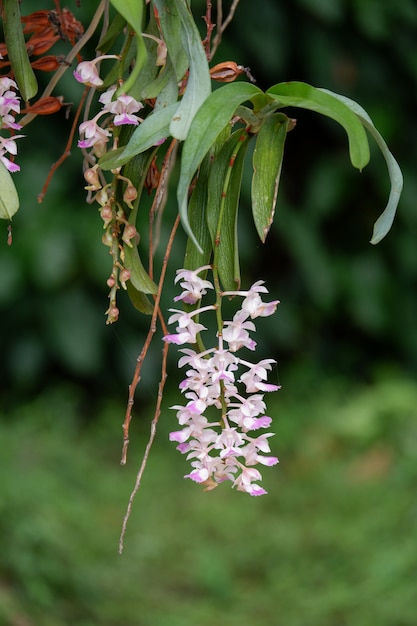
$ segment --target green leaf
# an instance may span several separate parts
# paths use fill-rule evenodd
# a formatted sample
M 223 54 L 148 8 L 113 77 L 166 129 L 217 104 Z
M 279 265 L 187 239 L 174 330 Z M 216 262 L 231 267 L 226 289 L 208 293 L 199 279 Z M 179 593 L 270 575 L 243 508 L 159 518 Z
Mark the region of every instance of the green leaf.
M 199 245 L 193 234 L 188 221 L 187 202 L 189 186 L 196 171 L 202 160 L 216 139 L 219 134 L 230 121 L 236 109 L 239 105 L 257 95 L 262 93 L 260 89 L 249 83 L 240 82 L 227 84 L 213 92 L 201 106 L 193 121 L 183 147 L 181 162 L 181 168 L 177 191 L 178 204 L 183 226 L 188 235 L 192 237 L 197 246 Z
M 0 160 L 0 219 L 5 219 L 10 220 L 17 211 L 19 207 L 19 198 L 12 177 L 10 173 Z
M 135 32 L 136 34 L 140 34 L 142 30 L 144 4 L 144 0 L 111 0 L 111 4 L 115 7 L 116 11 L 126 20 Z
M 99 160 L 99 165 L 101 169 L 105 170 L 110 170 L 115 169 L 122 166 L 126 161 L 121 160 L 121 164 L 119 166 L 118 163 L 120 158 L 125 149 L 125 146 L 112 150 L 105 153 Z
M 246 131 L 241 129 L 233 133 L 219 152 L 211 167 L 208 184 L 207 221 L 212 241 L 213 248 L 219 247 L 215 256 L 221 282 L 224 290 L 234 290 L 240 287 L 240 275 L 238 246 L 237 225 L 238 209 L 243 171 L 244 158 L 248 144 L 249 137 Z
M 152 315 L 154 309 L 153 305 L 147 296 L 142 292 L 137 290 L 132 284 L 130 280 L 126 282 L 127 291 L 128 295 L 134 307 L 142 313 L 148 315 Z
M 344 128 L 348 136 L 350 157 L 353 166 L 361 170 L 368 164 L 370 156 L 368 140 L 362 124 L 358 118 L 344 102 L 333 94 L 324 90 L 315 88 L 305 83 L 299 82 L 288 82 L 275 85 L 265 92 L 284 106 L 292 106 L 315 111 L 336 121 Z
M 157 98 L 157 101 L 155 105 L 155 110 L 168 106 L 177 102 L 178 98 L 178 85 L 175 76 L 174 70 L 172 66 L 171 62 L 168 58 L 167 61 L 154 80 L 144 85 L 141 91 L 141 99 L 150 99 Z
M 143 41 L 142 32 L 144 5 L 144 0 L 111 0 L 111 2 L 120 15 L 125 19 L 135 32 L 136 36 L 136 43 L 137 47 L 136 60 L 133 70 L 127 79 L 117 92 L 119 95 L 123 93 L 128 93 L 135 83 L 147 58 L 146 48 Z
M 284 146 L 287 134 L 289 121 L 288 117 L 280 113 L 276 113 L 266 116 L 256 138 L 256 144 L 253 156 L 253 166 L 254 172 L 252 180 L 252 210 L 255 224 L 260 240 L 264 242 L 273 221 L 284 152 Z
M 166 63 L 157 76 L 151 81 L 150 81 L 143 86 L 140 92 L 140 98 L 143 100 L 150 100 L 153 98 L 159 98 L 162 92 L 162 100 L 165 100 L 165 107 L 178 101 L 178 87 L 171 61 L 167 59 Z M 167 92 L 164 94 L 164 90 Z
M 178 9 L 172 0 L 153 0 L 153 3 L 157 9 L 163 37 L 165 43 L 167 47 L 167 54 L 171 62 L 175 72 L 177 83 L 181 81 L 185 74 L 189 66 L 189 60 L 183 44 L 181 30 L 182 32 L 181 21 Z
M 36 77 L 31 66 L 26 48 L 22 27 L 19 5 L 19 0 L 3 0 L 4 33 L 5 43 L 7 48 L 8 56 L 18 87 L 24 101 L 27 102 L 37 94 L 38 88 Z
M 125 212 L 129 211 L 128 216 L 128 223 L 136 226 L 138 210 L 141 196 L 147 172 L 156 149 L 150 149 L 145 152 L 137 155 L 130 159 L 123 169 L 121 174 L 128 177 L 137 190 L 138 196 L 133 204 L 132 210 L 125 207 Z M 124 266 L 129 270 L 130 274 L 129 281 L 136 290 L 145 294 L 153 294 L 157 293 L 157 286 L 149 276 L 142 263 L 137 245 L 132 240 L 131 245 L 123 244 Z M 123 207 L 123 203 L 122 197 L 125 183 L 119 179 L 116 189 L 116 198 Z M 130 129 L 126 127 L 125 132 L 129 133 Z M 121 132 L 121 140 L 124 136 Z
M 161 108 L 164 108 L 178 101 L 178 85 L 185 72 L 188 67 L 188 61 L 182 46 L 180 34 L 180 22 L 179 17 L 175 12 L 169 11 L 165 8 L 165 1 L 154 3 L 158 5 L 157 10 L 159 26 L 158 26 L 152 10 L 150 22 L 147 29 L 148 33 L 158 38 L 161 36 L 160 31 L 162 31 L 162 38 L 167 48 L 167 57 L 165 63 L 162 68 L 156 68 L 158 72 L 154 80 L 150 82 L 141 89 L 141 99 L 157 99 L 154 106 L 155 111 Z M 177 55 L 172 51 L 178 41 L 180 45 Z M 154 54 L 157 54 L 157 45 L 154 40 L 153 43 L 155 50 Z M 175 74 L 182 70 L 180 78 Z M 170 23 L 173 19 L 175 23 L 175 27 Z
M 191 238 L 188 237 L 183 268 L 193 270 L 199 267 L 209 264 L 212 251 L 212 245 L 206 219 L 206 212 L 208 185 L 208 176 L 211 163 L 211 154 L 206 156 L 201 165 L 200 172 L 190 199 L 189 206 L 189 223 L 200 245 L 200 250 Z
M 201 38 L 193 17 L 186 0 L 153 0 L 160 17 L 161 28 L 167 48 L 169 60 L 171 61 L 177 82 L 182 80 L 188 68 L 189 72 L 184 94 L 172 118 L 170 126 L 170 134 L 178 140 L 184 140 L 186 136 L 195 113 L 211 92 L 211 84 L 207 59 L 201 42 Z
M 134 131 L 126 147 L 108 152 L 100 158 L 99 163 L 100 167 L 104 170 L 110 170 L 120 167 L 126 163 L 136 155 L 145 151 L 149 148 L 156 145 L 169 135 L 169 126 L 172 115 L 176 107 L 176 103 L 170 106 L 154 112 L 145 119 Z
M 145 62 L 147 55 L 145 46 L 143 40 L 142 36 L 137 36 L 136 39 L 137 50 L 137 54 L 135 63 L 134 67 L 132 71 L 129 75 L 127 79 L 119 89 L 117 94 L 127 94 L 134 86 Z
M 201 249 L 197 247 L 193 240 L 189 237 L 187 243 L 183 268 L 192 270 L 210 263 L 213 247 L 206 216 L 208 196 L 208 183 L 209 175 L 212 163 L 214 162 L 219 151 L 230 136 L 231 126 L 226 126 L 202 161 L 194 188 L 189 201 L 189 220 L 190 226 L 200 245 Z
M 390 151 L 385 141 L 375 127 L 371 119 L 365 110 L 353 100 L 337 94 L 331 94 L 341 101 L 353 111 L 358 117 L 366 128 L 374 138 L 384 157 L 387 164 L 391 186 L 388 202 L 386 208 L 374 224 L 373 235 L 370 244 L 377 244 L 383 239 L 390 229 L 392 225 L 401 194 L 403 185 L 403 178 L 401 170 L 397 162 Z M 326 90 L 322 90 L 328 93 L 333 93 Z
M 130 282 L 137 291 L 147 294 L 156 294 L 158 289 L 157 285 L 151 279 L 144 268 L 138 252 L 138 248 L 134 245 L 131 247 L 126 244 L 123 246 L 124 254 L 124 266 L 130 271 Z
M 142 100 L 148 98 L 154 98 L 158 93 L 158 83 L 155 88 L 157 94 L 148 95 L 147 90 L 148 85 L 152 85 L 163 73 L 164 68 L 156 67 L 157 49 L 157 43 L 153 37 L 157 38 L 160 36 L 154 15 L 151 13 L 149 22 L 144 33 L 142 34 L 147 56 L 147 61 L 143 66 L 136 80 L 129 93 L 137 100 Z M 159 90 L 163 85 L 163 79 L 159 79 Z M 127 59 L 124 64 L 127 66 Z
M 170 126 L 171 135 L 178 140 L 185 140 L 194 116 L 202 104 L 211 93 L 211 84 L 208 63 L 201 40 L 200 34 L 195 23 L 193 16 L 185 0 L 175 0 L 169 4 L 175 6 L 180 16 L 181 24 L 181 34 L 182 44 L 188 58 L 189 68 L 189 72 L 188 79 L 184 94 L 172 119 Z
M 103 37 L 101 39 L 96 48 L 100 53 L 105 54 L 109 51 L 123 30 L 126 24 L 126 20 L 118 13 L 117 13 L 112 21 Z
M 103 84 L 101 89 L 108 89 L 109 87 L 119 83 L 122 71 L 120 61 L 115 60 L 112 65 L 110 70 L 106 74 L 102 74 Z M 135 39 L 130 42 L 130 44 L 124 55 L 123 60 L 123 67 L 129 68 L 135 61 L 137 51 L 136 46 Z M 132 93 L 134 90 L 132 89 L 131 94 L 134 97 L 138 94 Z

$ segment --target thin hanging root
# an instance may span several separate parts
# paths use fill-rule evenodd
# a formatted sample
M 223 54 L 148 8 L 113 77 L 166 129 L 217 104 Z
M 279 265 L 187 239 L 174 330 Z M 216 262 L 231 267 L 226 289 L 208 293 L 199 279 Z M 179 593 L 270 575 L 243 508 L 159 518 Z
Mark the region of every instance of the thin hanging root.
M 163 209 L 165 205 L 167 197 L 167 186 L 169 178 L 175 159 L 176 151 L 178 147 L 178 141 L 174 138 L 167 150 L 161 168 L 159 179 L 154 198 L 150 211 L 150 223 L 149 246 L 149 275 L 153 280 L 153 263 L 155 247 L 155 239 L 156 239 L 154 231 L 155 215 L 159 215 L 161 219 Z
M 205 51 L 207 60 L 210 61 L 212 55 L 210 51 L 211 45 L 211 40 L 212 32 L 215 26 L 212 21 L 212 2 L 209 0 L 207 0 L 206 7 L 206 13 L 203 17 L 206 24 L 207 32 L 205 39 L 204 38 L 203 44 Z
M 125 417 L 123 425 L 123 443 L 122 454 L 120 464 L 125 466 L 127 459 L 127 453 L 129 442 L 129 428 L 132 416 L 131 414 L 134 403 L 134 398 L 136 389 L 141 377 L 141 368 L 153 337 L 156 330 L 156 318 L 158 314 L 163 324 L 163 318 L 159 307 L 162 290 L 165 278 L 166 270 L 176 232 L 181 219 L 178 215 L 173 226 L 167 246 L 162 265 L 160 278 L 158 286 L 158 291 L 155 297 L 154 310 L 152 316 L 148 334 L 141 352 L 137 359 L 136 366 L 131 384 L 129 386 L 129 393 Z M 166 327 L 164 333 L 166 334 Z
M 221 41 L 222 35 L 225 30 L 230 23 L 232 21 L 240 0 L 233 0 L 233 1 L 228 14 L 223 22 L 223 4 L 222 0 L 217 0 L 217 17 L 216 34 L 213 41 L 213 44 L 210 56 L 210 59 L 212 59 Z
M 180 222 L 179 214 L 173 225 L 163 261 L 157 294 L 155 298 L 155 304 L 151 322 L 145 344 L 138 359 L 132 382 L 129 388 L 129 396 L 125 420 L 123 426 L 124 438 L 123 436 L 122 466 L 126 463 L 127 448 L 129 443 L 128 434 L 132 408 L 134 403 L 134 398 L 136 387 L 140 380 L 140 373 L 142 365 L 156 328 L 156 318 L 158 314 L 160 320 L 162 329 L 164 334 L 168 333 L 163 316 L 160 310 L 159 305 L 166 273 L 167 266 L 172 248 L 176 232 Z M 161 377 L 158 389 L 158 395 L 154 415 L 151 424 L 150 435 L 139 470 L 137 474 L 135 484 L 130 496 L 126 512 L 123 519 L 122 528 L 119 541 L 119 553 L 123 553 L 124 542 L 124 538 L 134 499 L 140 487 L 143 474 L 145 470 L 150 451 L 156 434 L 156 429 L 159 418 L 164 388 L 167 376 L 167 359 L 169 344 L 164 342 L 162 357 L 161 372 Z
M 85 101 L 88 90 L 88 88 L 86 88 L 83 93 L 76 113 L 73 122 L 66 146 L 64 151 L 60 158 L 52 165 L 42 189 L 37 198 L 38 203 L 42 203 L 43 200 L 54 174 L 63 162 L 69 157 L 71 153 L 70 151 L 74 136 L 76 130 L 78 125 L 78 121 Z
M 162 374 L 158 389 L 158 393 L 157 402 L 153 419 L 152 419 L 149 439 L 145 449 L 144 455 L 136 479 L 135 484 L 130 496 L 126 512 L 123 521 L 119 542 L 119 553 L 123 553 L 124 542 L 124 538 L 134 499 L 140 487 L 142 478 L 147 462 L 156 434 L 156 429 L 159 418 L 161 405 L 163 396 L 163 392 L 167 376 L 166 370 L 167 368 L 167 358 L 169 346 L 165 341 L 164 343 L 162 361 Z M 160 313 L 159 313 L 164 333 L 168 332 L 164 321 Z
M 132 382 L 129 386 L 129 393 L 125 418 L 123 425 L 123 444 L 121 460 L 121 465 L 125 465 L 127 460 L 127 453 L 129 442 L 129 429 L 135 393 L 137 386 L 140 381 L 140 376 L 141 368 L 156 329 L 156 318 L 158 314 L 164 330 L 164 335 L 168 333 L 159 306 L 166 269 L 175 236 L 180 220 L 179 216 L 177 216 L 169 239 L 164 258 L 161 273 L 157 294 L 155 300 L 154 309 L 147 337 L 141 352 L 137 359 L 137 362 Z M 155 213 L 161 210 L 164 201 L 166 197 L 166 186 L 172 166 L 172 159 L 174 158 L 178 143 L 174 138 L 168 149 L 161 169 L 161 173 L 156 191 L 154 200 L 150 212 L 150 243 L 149 266 L 149 274 L 153 279 L 153 253 L 154 249 L 153 232 L 153 225 Z M 164 366 L 160 386 L 165 375 Z M 139 482 L 144 469 L 140 473 Z M 160 404 L 159 395 L 158 396 L 158 404 Z

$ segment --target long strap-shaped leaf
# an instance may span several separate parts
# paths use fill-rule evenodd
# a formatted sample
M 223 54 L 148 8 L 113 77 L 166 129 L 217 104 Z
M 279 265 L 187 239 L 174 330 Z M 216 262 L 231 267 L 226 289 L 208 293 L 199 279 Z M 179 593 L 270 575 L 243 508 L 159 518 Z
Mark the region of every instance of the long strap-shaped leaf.
M 312 110 L 328 117 L 339 123 L 345 130 L 348 136 L 350 157 L 353 166 L 361 170 L 368 164 L 370 156 L 368 140 L 361 122 L 356 114 L 340 99 L 330 92 L 316 88 L 302 82 L 287 82 L 275 85 L 265 92 L 284 106 L 292 106 Z
M 274 113 L 266 116 L 256 138 L 256 145 L 253 154 L 253 174 L 251 190 L 252 202 L 252 211 L 255 224 L 260 239 L 264 243 L 273 221 L 277 199 L 279 183 L 284 153 L 284 146 L 287 134 L 289 118 L 281 113 Z
M 216 90 L 207 98 L 198 111 L 193 121 L 182 151 L 181 170 L 177 190 L 177 195 L 182 224 L 187 233 L 198 247 L 200 247 L 192 232 L 188 220 L 187 201 L 189 185 L 202 160 L 214 142 L 218 135 L 230 121 L 237 107 L 244 102 L 264 92 L 250 83 L 241 82 L 228 84 Z
M 111 0 L 111 2 L 120 15 L 126 20 L 135 32 L 136 38 L 137 49 L 135 66 L 128 78 L 119 90 L 122 93 L 128 93 L 134 84 L 145 62 L 147 55 L 141 32 L 142 32 L 142 24 L 144 5 L 144 0 Z
M 174 5 L 180 17 L 181 23 L 181 34 L 183 46 L 189 61 L 189 74 L 185 92 L 171 121 L 170 130 L 172 136 L 181 141 L 186 139 L 190 126 L 195 115 L 199 108 L 209 95 L 211 91 L 211 83 L 207 59 L 205 54 L 200 35 L 186 0 L 171 0 L 168 4 Z
M 207 222 L 211 237 L 214 254 L 214 262 L 217 266 L 223 290 L 230 291 L 240 287 L 240 275 L 237 226 L 238 210 L 242 179 L 244 158 L 248 145 L 249 137 L 245 129 L 240 129 L 232 134 L 216 156 L 210 171 L 208 183 Z
M 36 95 L 38 88 L 37 81 L 30 63 L 27 52 L 23 33 L 18 0 L 3 0 L 4 30 L 4 34 L 8 55 L 15 77 L 20 92 L 24 101 L 28 101 Z
M 176 9 L 172 0 L 151 0 L 157 11 L 160 25 L 164 42 L 167 47 L 168 56 L 172 64 L 176 77 L 178 83 L 182 80 L 189 66 L 189 60 L 183 44 L 181 33 L 181 18 Z
M 183 267 L 187 269 L 194 269 L 209 264 L 213 250 L 213 246 L 207 221 L 207 210 L 208 196 L 209 176 L 212 165 L 216 162 L 216 157 L 229 137 L 231 132 L 231 127 L 225 127 L 222 133 L 220 133 L 201 163 L 198 176 L 191 196 L 189 202 L 188 212 L 189 216 L 189 221 L 192 231 L 195 235 L 201 247 L 200 251 L 190 237 L 188 238 Z
M 377 244 L 383 239 L 390 229 L 392 225 L 401 194 L 403 185 L 403 177 L 399 166 L 389 149 L 385 141 L 375 127 L 371 119 L 365 110 L 358 104 L 354 101 L 346 97 L 331 92 L 327 90 L 322 91 L 330 94 L 345 104 L 349 109 L 355 113 L 366 128 L 374 138 L 384 157 L 387 164 L 391 185 L 387 206 L 374 225 L 372 238 L 370 244 Z
M 155 111 L 146 118 L 134 131 L 127 145 L 116 150 L 108 152 L 101 157 L 99 162 L 100 166 L 103 170 L 110 170 L 120 167 L 128 162 L 131 158 L 153 146 L 158 144 L 169 135 L 169 124 L 176 107 L 176 103 L 165 108 Z

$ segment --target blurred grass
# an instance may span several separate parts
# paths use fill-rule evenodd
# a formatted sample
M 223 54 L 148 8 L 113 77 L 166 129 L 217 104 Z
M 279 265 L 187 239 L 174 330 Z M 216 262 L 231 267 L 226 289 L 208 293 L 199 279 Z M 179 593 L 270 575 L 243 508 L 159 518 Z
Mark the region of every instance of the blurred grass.
M 0 507 L 0 623 L 12 626 L 208 626 L 219 623 L 229 626 L 256 624 L 264 626 L 416 626 L 417 517 L 416 491 L 417 483 L 417 384 L 409 379 L 385 373 L 366 386 L 340 380 L 321 383 L 302 373 L 290 377 L 269 413 L 276 416 L 273 451 L 281 456 L 280 466 L 263 471 L 268 497 L 250 498 L 223 485 L 212 493 L 202 493 L 197 485 L 183 479 L 186 463 L 166 439 L 174 413 L 163 411 L 158 436 L 129 522 L 123 556 L 117 554 L 119 530 L 147 436 L 151 411 L 134 416 L 127 468 L 118 465 L 124 405 L 103 398 L 95 420 L 82 420 L 78 389 L 59 387 L 3 416 L 0 422 L 2 449 Z

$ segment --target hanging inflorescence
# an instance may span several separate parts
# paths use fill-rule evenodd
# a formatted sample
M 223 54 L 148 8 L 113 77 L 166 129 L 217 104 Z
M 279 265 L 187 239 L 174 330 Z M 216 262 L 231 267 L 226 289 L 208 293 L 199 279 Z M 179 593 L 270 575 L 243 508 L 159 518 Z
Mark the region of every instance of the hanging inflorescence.
M 136 114 L 143 108 L 143 104 L 131 96 L 124 94 L 116 95 L 117 85 L 113 84 L 97 98 L 101 106 L 100 111 L 90 119 L 82 122 L 79 127 L 80 138 L 77 146 L 84 151 L 87 166 L 83 173 L 87 184 L 85 189 L 95 194 L 94 198 L 100 206 L 100 213 L 105 231 L 102 238 L 103 243 L 109 247 L 113 261 L 111 274 L 107 281 L 109 291 L 109 307 L 107 311 L 107 323 L 116 322 L 119 316 L 119 309 L 116 303 L 117 291 L 121 285 L 126 290 L 126 283 L 131 277 L 130 271 L 125 265 L 124 245 L 133 248 L 133 242 L 138 234 L 135 226 L 128 221 L 126 210 L 132 209 L 132 204 L 138 197 L 137 190 L 130 179 L 120 174 L 120 168 L 113 169 L 111 182 L 107 182 L 96 160 L 107 152 L 109 140 L 113 141 L 110 149 L 117 149 L 119 132 L 123 126 L 135 127 L 143 120 Z M 89 88 L 98 88 L 104 84 L 99 75 L 99 63 L 104 59 L 119 59 L 118 55 L 102 55 L 91 61 L 81 61 L 74 72 L 75 80 Z M 115 196 L 120 182 L 125 186 L 120 200 Z
M 265 359 L 254 363 L 238 355 L 243 350 L 255 351 L 256 343 L 251 334 L 257 330 L 253 319 L 272 315 L 275 311 L 279 301 L 263 302 L 260 294 L 268 292 L 262 281 L 258 281 L 247 291 L 219 292 L 215 304 L 194 308 L 189 312 L 170 309 L 172 314 L 167 323 L 176 324 L 175 333 L 166 335 L 164 341 L 181 346 L 191 344 L 191 348 L 182 348 L 178 366 L 186 369 L 185 377 L 178 387 L 186 400 L 186 404 L 173 406 L 181 429 L 170 433 L 170 440 L 178 443 L 177 449 L 191 461 L 192 470 L 186 477 L 204 485 L 209 491 L 223 481 L 230 480 L 235 488 L 255 496 L 267 493 L 258 483 L 263 477 L 255 465 L 272 466 L 279 462 L 276 457 L 267 455 L 271 451 L 268 440 L 274 433 L 255 434 L 260 429 L 269 428 L 273 419 L 265 414 L 266 406 L 263 394 L 279 390 L 280 386 L 266 382 L 268 373 L 275 363 L 275 359 Z M 198 276 L 208 267 L 202 267 L 195 270 L 178 270 L 176 280 L 184 290 L 176 299 L 192 305 L 197 304 L 206 293 L 214 288 L 211 282 Z M 193 348 L 200 340 L 200 333 L 208 329 L 198 320 L 211 313 L 217 318 L 216 342 L 213 347 L 199 351 Z M 221 300 L 225 297 L 243 297 L 240 308 L 235 312 L 232 320 L 221 320 Z

